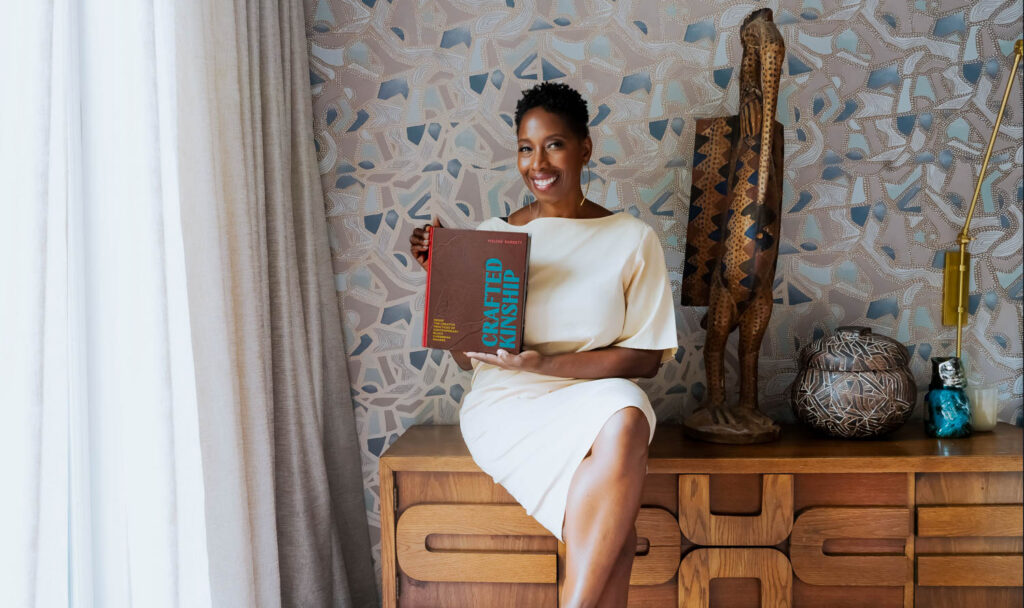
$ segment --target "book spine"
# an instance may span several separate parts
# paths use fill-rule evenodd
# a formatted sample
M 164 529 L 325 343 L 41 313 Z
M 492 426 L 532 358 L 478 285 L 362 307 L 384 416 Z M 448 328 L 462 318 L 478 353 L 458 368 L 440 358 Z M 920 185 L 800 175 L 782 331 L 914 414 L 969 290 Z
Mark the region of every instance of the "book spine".
M 422 345 L 428 347 L 428 334 L 430 322 L 430 296 L 431 276 L 432 262 L 435 256 L 431 255 L 428 248 L 427 269 L 427 276 L 425 294 L 425 301 L 423 325 L 423 330 Z M 431 241 L 430 245 L 433 246 L 434 229 L 431 229 L 430 234 Z

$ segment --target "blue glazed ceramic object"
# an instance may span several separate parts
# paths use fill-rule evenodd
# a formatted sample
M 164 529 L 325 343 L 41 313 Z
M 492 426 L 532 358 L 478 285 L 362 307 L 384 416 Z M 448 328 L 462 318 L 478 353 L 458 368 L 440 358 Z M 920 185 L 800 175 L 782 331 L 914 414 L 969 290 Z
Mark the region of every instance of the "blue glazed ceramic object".
M 972 431 L 970 407 L 965 392 L 966 383 L 960 358 L 954 357 L 936 357 L 931 359 L 932 365 L 932 376 L 928 391 L 924 397 L 925 411 L 925 429 L 928 436 L 939 438 L 957 438 L 970 436 Z

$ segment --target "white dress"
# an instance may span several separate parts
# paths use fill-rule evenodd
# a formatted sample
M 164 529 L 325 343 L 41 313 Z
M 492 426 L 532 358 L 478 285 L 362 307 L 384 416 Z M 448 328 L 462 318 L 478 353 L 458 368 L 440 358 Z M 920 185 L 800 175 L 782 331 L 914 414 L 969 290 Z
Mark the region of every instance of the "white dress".
M 588 219 L 538 218 L 523 226 L 515 226 L 495 217 L 480 224 L 477 229 L 530 233 L 531 239 L 523 347 L 548 355 L 592 350 L 612 346 L 663 351 L 662 362 L 673 357 L 677 344 L 674 310 L 662 248 L 651 227 L 627 213 Z M 521 504 L 531 516 L 560 540 L 570 480 L 608 418 L 625 407 L 638 407 L 646 416 L 653 436 L 656 418 L 646 394 L 632 381 L 619 378 L 592 380 L 568 379 L 508 370 L 475 361 L 472 388 L 465 396 L 460 413 L 461 432 L 475 462 Z

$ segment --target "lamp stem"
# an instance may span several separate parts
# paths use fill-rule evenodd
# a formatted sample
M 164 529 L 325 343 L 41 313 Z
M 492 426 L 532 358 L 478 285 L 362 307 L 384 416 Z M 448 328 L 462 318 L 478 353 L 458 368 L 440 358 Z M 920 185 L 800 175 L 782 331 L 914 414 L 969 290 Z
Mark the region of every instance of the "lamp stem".
M 956 357 L 961 358 L 962 338 L 962 325 L 964 313 L 963 288 L 966 268 L 965 261 L 966 248 L 971 239 L 968 235 L 970 225 L 993 149 L 1018 67 L 1024 54 L 1024 41 L 1018 40 L 1015 45 L 1015 58 L 1008 80 L 1000 108 L 997 115 L 992 135 L 986 151 L 978 180 L 966 218 L 965 225 L 958 238 L 959 246 L 958 275 L 958 296 L 956 331 Z

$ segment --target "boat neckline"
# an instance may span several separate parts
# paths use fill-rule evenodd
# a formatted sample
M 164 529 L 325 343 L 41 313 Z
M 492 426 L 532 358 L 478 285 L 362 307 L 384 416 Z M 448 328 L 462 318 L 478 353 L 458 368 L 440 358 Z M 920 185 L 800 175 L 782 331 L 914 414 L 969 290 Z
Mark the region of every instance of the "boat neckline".
M 543 220 L 561 220 L 575 222 L 591 222 L 609 219 L 622 215 L 622 211 L 603 216 L 588 218 L 572 218 L 548 216 L 534 218 L 525 224 L 521 225 L 515 225 L 510 223 L 507 219 L 499 217 L 492 219 L 497 219 L 509 227 L 518 228 L 525 228 L 536 222 Z

